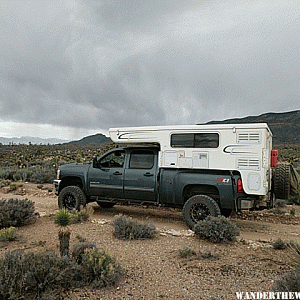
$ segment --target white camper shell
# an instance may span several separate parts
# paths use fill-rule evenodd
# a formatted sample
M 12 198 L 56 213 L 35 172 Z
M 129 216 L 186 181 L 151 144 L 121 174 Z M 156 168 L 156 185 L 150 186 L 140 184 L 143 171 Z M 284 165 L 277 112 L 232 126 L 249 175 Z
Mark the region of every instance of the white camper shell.
M 244 191 L 248 194 L 265 196 L 271 188 L 271 168 L 270 164 L 272 144 L 272 134 L 267 124 L 263 123 L 252 123 L 249 124 L 195 125 L 139 127 L 115 128 L 109 129 L 109 133 L 112 140 L 117 143 L 132 143 L 136 144 L 145 143 L 157 143 L 160 145 L 159 160 L 159 168 L 173 168 L 196 169 L 239 171 L 241 175 L 243 184 Z

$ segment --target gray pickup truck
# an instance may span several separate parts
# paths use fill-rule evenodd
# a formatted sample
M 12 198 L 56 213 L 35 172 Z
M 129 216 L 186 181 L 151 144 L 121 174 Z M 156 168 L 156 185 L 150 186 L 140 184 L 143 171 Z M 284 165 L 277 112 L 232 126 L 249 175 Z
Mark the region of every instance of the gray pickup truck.
M 216 216 L 221 214 L 227 216 L 234 210 L 238 212 L 241 208 L 241 201 L 252 197 L 244 192 L 239 171 L 197 169 L 159 168 L 159 148 L 153 147 L 125 147 L 111 150 L 89 164 L 72 164 L 62 165 L 58 171 L 57 178 L 54 182 L 60 208 L 75 209 L 79 210 L 81 206 L 85 206 L 87 203 L 96 201 L 102 208 L 111 208 L 117 203 L 140 205 L 152 205 L 179 208 L 183 208 L 183 217 L 189 228 L 193 228 L 196 223 L 209 215 Z

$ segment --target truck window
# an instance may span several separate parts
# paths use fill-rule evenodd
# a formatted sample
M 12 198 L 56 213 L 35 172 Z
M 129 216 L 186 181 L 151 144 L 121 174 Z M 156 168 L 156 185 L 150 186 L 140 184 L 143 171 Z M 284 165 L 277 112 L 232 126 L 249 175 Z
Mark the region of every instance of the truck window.
M 134 150 L 133 152 L 132 150 L 130 157 L 129 168 L 136 169 L 152 169 L 154 165 L 154 155 L 153 151 L 147 150 Z
M 217 133 L 188 133 L 186 134 L 172 134 L 171 137 L 171 147 L 176 148 L 218 148 L 219 146 L 219 134 Z
M 111 153 L 103 158 L 102 158 L 100 162 L 100 166 L 106 168 L 110 168 L 119 167 L 117 168 L 123 167 L 125 159 L 125 151 L 114 151 L 116 152 Z

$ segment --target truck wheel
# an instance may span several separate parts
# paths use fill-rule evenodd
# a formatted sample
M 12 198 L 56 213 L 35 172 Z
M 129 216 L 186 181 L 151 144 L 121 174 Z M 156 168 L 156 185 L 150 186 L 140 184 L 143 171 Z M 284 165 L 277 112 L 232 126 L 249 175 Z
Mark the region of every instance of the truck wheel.
M 79 211 L 81 205 L 84 206 L 86 205 L 86 197 L 83 191 L 80 187 L 76 186 L 68 186 L 64 188 L 63 188 L 60 193 L 58 197 L 58 205 L 60 209 L 65 208 L 69 210 L 75 209 Z
M 276 168 L 275 166 L 274 185 L 274 189 L 275 197 L 278 199 L 283 199 L 287 200 L 288 199 L 290 195 L 291 185 L 291 179 L 290 164 L 286 163 L 277 163 Z
M 186 223 L 190 229 L 193 229 L 196 223 L 202 220 L 203 220 L 210 215 L 213 216 L 217 216 L 221 214 L 220 209 L 218 205 L 214 199 L 208 196 L 204 195 L 195 195 L 188 199 L 183 208 L 183 217 Z
M 102 208 L 111 208 L 116 204 L 115 202 L 103 201 L 97 201 L 97 204 Z

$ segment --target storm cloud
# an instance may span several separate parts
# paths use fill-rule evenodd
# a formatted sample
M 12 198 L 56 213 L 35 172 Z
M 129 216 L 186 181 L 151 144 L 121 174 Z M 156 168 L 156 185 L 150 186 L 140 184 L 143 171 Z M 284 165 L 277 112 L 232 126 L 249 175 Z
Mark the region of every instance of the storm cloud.
M 20 124 L 55 125 L 70 129 L 104 131 L 110 127 L 177 124 L 193 124 L 233 117 L 240 117 L 268 112 L 279 112 L 299 109 L 300 79 L 299 41 L 300 21 L 300 1 L 191 1 L 97 0 L 41 1 L 0 1 L 1 54 L 0 59 L 0 122 L 16 122 Z

